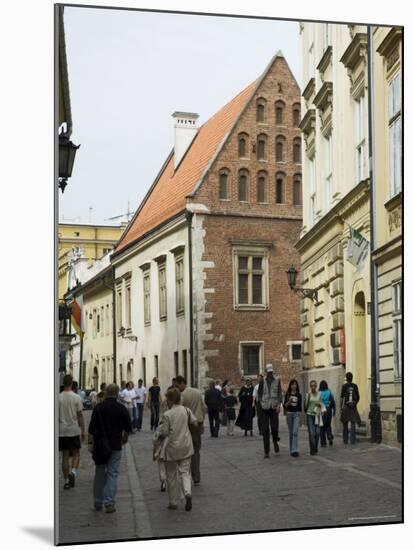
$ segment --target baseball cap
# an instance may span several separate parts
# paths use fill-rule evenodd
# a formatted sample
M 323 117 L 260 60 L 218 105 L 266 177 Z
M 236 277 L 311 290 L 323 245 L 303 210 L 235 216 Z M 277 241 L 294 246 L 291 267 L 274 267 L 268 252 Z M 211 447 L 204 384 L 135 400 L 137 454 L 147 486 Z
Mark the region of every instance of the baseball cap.
M 266 364 L 265 370 L 267 371 L 265 372 L 273 372 L 273 368 L 272 364 L 268 363 L 270 364 Z

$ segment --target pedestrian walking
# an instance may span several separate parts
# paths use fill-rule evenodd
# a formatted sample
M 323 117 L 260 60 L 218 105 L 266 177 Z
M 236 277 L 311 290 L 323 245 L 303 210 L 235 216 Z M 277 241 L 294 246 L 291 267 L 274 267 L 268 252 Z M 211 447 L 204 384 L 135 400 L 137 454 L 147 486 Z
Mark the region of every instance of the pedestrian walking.
M 185 510 L 189 512 L 192 508 L 191 481 L 191 458 L 194 453 L 192 439 L 189 427 L 192 426 L 197 427 L 197 420 L 190 409 L 180 404 L 181 397 L 180 392 L 176 387 L 166 392 L 166 398 L 168 409 L 163 415 L 159 427 L 157 428 L 160 438 L 166 440 L 165 444 L 161 448 L 165 465 L 169 502 L 168 509 L 172 510 L 176 510 L 178 506 L 178 502 L 184 495 L 185 501 Z
M 234 428 L 236 416 L 236 406 L 238 401 L 236 396 L 234 394 L 234 388 L 230 386 L 228 395 L 224 399 L 224 405 L 226 413 L 227 421 L 227 436 L 234 436 Z
M 118 473 L 122 455 L 122 445 L 127 442 L 128 434 L 132 432 L 131 418 L 127 408 L 117 401 L 120 388 L 115 384 L 109 384 L 106 389 L 105 400 L 94 408 L 88 429 L 89 434 L 93 437 L 93 447 L 92 456 L 95 463 L 94 492 L 94 506 L 96 511 L 100 511 L 105 507 L 106 514 L 115 512 Z
M 96 387 L 93 387 L 89 394 L 89 399 L 91 400 L 92 408 L 93 408 L 96 406 L 97 402 L 97 397 L 98 393 L 95 388 Z
M 222 403 L 220 417 L 220 424 L 223 426 L 227 426 L 227 414 L 226 409 L 224 405 L 224 402 L 227 395 L 229 395 L 230 383 L 228 379 L 226 379 L 223 383 L 221 393 Z
M 258 393 L 258 401 L 260 402 L 262 411 L 262 428 L 264 451 L 264 458 L 269 458 L 270 448 L 270 432 L 272 435 L 273 444 L 275 453 L 279 453 L 279 418 L 280 406 L 282 402 L 282 391 L 280 378 L 275 376 L 272 364 L 268 363 L 265 368 L 266 378 L 259 384 Z
M 222 396 L 221 391 L 216 388 L 214 383 L 212 380 L 209 384 L 209 389 L 205 393 L 204 398 L 205 404 L 207 407 L 210 429 L 211 437 L 218 438 L 220 423 L 219 414 L 222 409 Z
M 319 385 L 319 390 L 321 395 L 322 401 L 324 405 L 326 410 L 323 414 L 322 418 L 323 424 L 320 428 L 320 443 L 321 447 L 327 447 L 327 441 L 329 441 L 329 445 L 332 446 L 334 437 L 332 433 L 332 429 L 331 425 L 332 421 L 332 417 L 335 415 L 336 409 L 336 405 L 333 393 L 328 387 L 327 381 L 322 380 Z
M 254 387 L 253 394 L 254 401 L 253 402 L 255 408 L 257 421 L 257 425 L 260 437 L 261 435 L 262 437 L 262 410 L 260 401 L 258 399 L 258 389 L 260 384 L 263 380 L 264 378 L 262 374 L 259 374 L 257 383 Z
M 136 431 L 135 422 L 136 424 L 136 410 L 135 403 L 136 395 L 133 389 L 133 382 L 127 382 L 124 389 L 120 391 L 119 396 L 119 401 L 124 405 L 127 410 L 131 420 L 132 430 L 133 432 Z
M 173 376 L 172 381 L 171 385 L 167 388 L 167 391 L 176 387 L 176 378 L 174 377 Z
M 239 413 L 236 420 L 235 424 L 239 427 L 244 431 L 244 436 L 247 436 L 247 432 L 250 432 L 250 435 L 253 436 L 253 418 L 255 414 L 255 410 L 253 404 L 253 388 L 251 379 L 247 378 L 245 383 L 239 391 L 238 398 L 240 405 Z
M 81 439 L 84 440 L 85 434 L 85 428 L 83 414 L 83 405 L 79 396 L 73 392 L 72 388 L 73 378 L 68 374 L 63 377 L 63 390 L 59 395 L 59 449 L 62 453 L 62 467 L 65 490 L 75 487 L 75 481 L 78 469 L 80 465 L 80 457 Z M 71 468 L 70 465 L 70 457 L 71 459 Z
M 298 433 L 300 422 L 300 414 L 302 410 L 302 397 L 299 390 L 298 380 L 292 379 L 289 383 L 285 396 L 284 403 L 284 408 L 289 434 L 289 439 L 290 455 L 293 457 L 299 457 L 298 446 Z
M 321 395 L 319 391 L 317 391 L 317 382 L 313 379 L 310 383 L 310 391 L 306 395 L 304 406 L 308 431 L 310 454 L 313 455 L 317 454 L 318 450 L 318 444 L 320 427 L 323 423 L 322 418 L 322 413 L 324 412 L 325 408 L 323 404 Z
M 100 391 L 97 395 L 96 404 L 97 404 L 103 401 L 105 396 L 106 387 L 106 383 L 101 383 L 100 387 Z
M 160 411 L 161 397 L 161 389 L 158 380 L 155 376 L 152 381 L 153 385 L 149 388 L 148 395 L 148 406 L 151 412 L 150 421 L 150 427 L 151 431 L 155 430 L 158 426 L 159 422 Z
M 350 372 L 346 372 L 346 383 L 342 386 L 341 395 L 341 421 L 343 425 L 343 440 L 344 444 L 348 444 L 349 440 L 351 444 L 356 444 L 356 424 L 361 425 L 361 420 L 357 409 L 357 405 L 360 399 L 358 386 L 352 382 L 353 378 L 353 374 Z M 349 428 L 349 423 L 350 425 L 350 431 Z
M 136 396 L 136 402 L 135 400 L 137 411 L 137 422 L 136 426 L 138 431 L 141 431 L 142 427 L 143 416 L 144 404 L 145 404 L 147 391 L 142 379 L 138 379 L 138 385 L 134 389 Z
M 190 424 L 190 431 L 192 439 L 194 452 L 191 458 L 191 472 L 193 481 L 196 486 L 201 482 L 200 463 L 200 453 L 202 441 L 201 436 L 204 430 L 204 423 L 205 409 L 201 393 L 198 389 L 192 388 L 187 386 L 186 379 L 181 375 L 176 378 L 176 386 L 181 394 L 181 404 L 189 409 L 195 416 L 197 421 L 197 425 Z

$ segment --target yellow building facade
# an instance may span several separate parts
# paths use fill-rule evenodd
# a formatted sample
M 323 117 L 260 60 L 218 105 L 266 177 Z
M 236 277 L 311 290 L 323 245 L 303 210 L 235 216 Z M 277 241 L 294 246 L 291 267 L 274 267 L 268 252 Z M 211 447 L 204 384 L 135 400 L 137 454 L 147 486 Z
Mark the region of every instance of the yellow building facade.
M 301 129 L 303 134 L 303 229 L 297 247 L 301 256 L 301 287 L 318 290 L 318 298 L 316 302 L 304 297 L 301 307 L 301 321 L 303 344 L 303 384 L 306 391 L 310 380 L 326 380 L 338 400 L 346 371 L 351 371 L 359 388 L 361 397 L 359 408 L 364 427 L 368 425 L 371 384 L 370 372 L 371 356 L 370 321 L 370 267 L 369 256 L 357 268 L 346 259 L 351 227 L 370 242 L 370 191 L 368 149 L 368 85 L 367 62 L 367 27 L 316 23 L 305 23 L 300 26 L 302 49 L 303 84 Z
M 88 260 L 92 263 L 100 258 L 113 249 L 125 229 L 126 224 L 115 225 L 102 225 L 70 224 L 60 223 L 58 227 L 58 277 L 59 281 L 58 290 L 58 294 L 59 300 L 62 300 L 69 287 L 70 262 L 73 255 L 77 255 Z
M 402 266 L 402 115 L 401 93 L 402 71 L 402 28 L 375 27 L 373 33 L 374 79 L 374 149 L 373 153 L 375 185 L 375 215 L 376 237 L 373 259 L 375 264 L 378 299 L 378 343 L 380 386 L 380 404 L 381 408 L 383 439 L 388 442 L 395 443 L 402 440 Z

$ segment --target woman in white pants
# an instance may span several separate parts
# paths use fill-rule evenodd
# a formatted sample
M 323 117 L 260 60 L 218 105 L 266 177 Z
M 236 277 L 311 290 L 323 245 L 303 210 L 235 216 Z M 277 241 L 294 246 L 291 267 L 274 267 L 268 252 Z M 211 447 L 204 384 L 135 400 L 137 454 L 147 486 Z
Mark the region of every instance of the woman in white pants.
M 192 440 L 189 428 L 189 424 L 197 424 L 196 418 L 190 410 L 179 403 L 181 398 L 179 390 L 174 388 L 167 391 L 166 397 L 168 409 L 163 415 L 159 426 L 157 430 L 161 438 L 167 438 L 167 442 L 163 446 L 163 457 L 165 464 L 169 502 L 168 509 L 176 510 L 178 506 L 178 502 L 184 494 L 185 500 L 185 510 L 188 511 L 192 508 L 191 485 L 191 457 L 194 453 Z

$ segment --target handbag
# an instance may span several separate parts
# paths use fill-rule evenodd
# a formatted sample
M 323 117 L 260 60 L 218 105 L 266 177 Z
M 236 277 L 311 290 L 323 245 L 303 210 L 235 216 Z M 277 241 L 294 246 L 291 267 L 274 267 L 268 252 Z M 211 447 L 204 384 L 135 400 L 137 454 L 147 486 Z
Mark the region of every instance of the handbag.
M 110 446 L 104 427 L 101 416 L 99 412 L 99 409 L 95 409 L 97 415 L 99 419 L 103 437 L 99 439 L 94 438 L 94 446 L 92 454 L 92 457 L 96 465 L 105 465 L 108 463 L 112 453 L 112 449 Z

